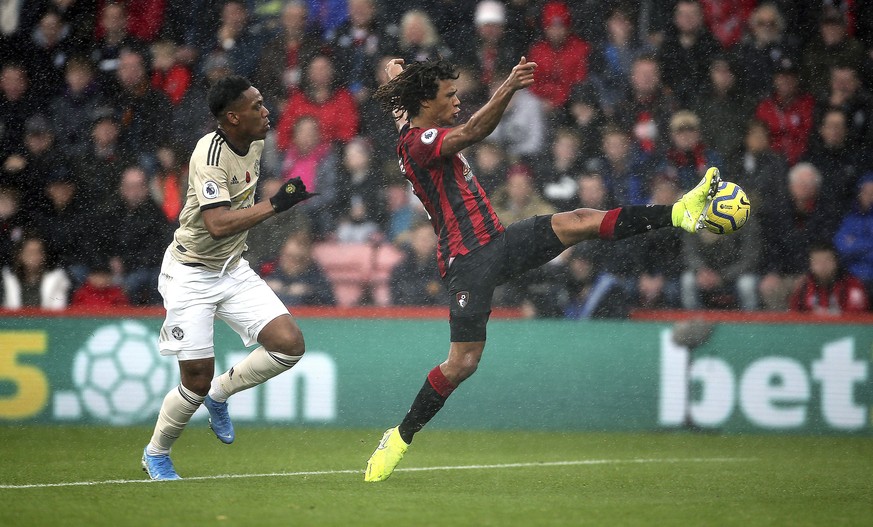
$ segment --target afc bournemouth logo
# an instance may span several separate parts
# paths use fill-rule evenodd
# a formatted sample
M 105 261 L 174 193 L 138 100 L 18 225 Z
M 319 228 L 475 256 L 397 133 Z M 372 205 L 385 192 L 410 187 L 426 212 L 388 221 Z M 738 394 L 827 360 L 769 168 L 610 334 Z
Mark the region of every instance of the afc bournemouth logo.
M 467 291 L 461 291 L 456 294 L 456 301 L 460 308 L 464 308 L 468 305 L 470 297 L 470 293 Z
M 218 185 L 213 181 L 209 180 L 204 183 L 203 188 L 203 194 L 205 198 L 212 199 L 218 197 L 219 193 Z
M 181 341 L 184 337 L 184 332 L 181 328 L 177 326 L 178 327 L 174 327 L 171 331 L 172 336 L 177 340 Z
M 422 133 L 421 137 L 421 141 L 425 144 L 432 144 L 436 138 L 438 133 L 437 129 L 433 128 L 429 129 Z

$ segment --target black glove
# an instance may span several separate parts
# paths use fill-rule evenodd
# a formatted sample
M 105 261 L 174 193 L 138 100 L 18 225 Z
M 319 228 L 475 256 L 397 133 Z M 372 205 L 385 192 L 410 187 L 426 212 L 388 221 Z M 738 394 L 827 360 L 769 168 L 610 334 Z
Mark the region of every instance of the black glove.
M 271 205 L 276 213 L 280 213 L 289 209 L 295 205 L 313 196 L 319 195 L 316 193 L 310 193 L 306 191 L 305 185 L 299 177 L 295 177 L 290 179 L 283 184 L 275 195 L 270 200 Z

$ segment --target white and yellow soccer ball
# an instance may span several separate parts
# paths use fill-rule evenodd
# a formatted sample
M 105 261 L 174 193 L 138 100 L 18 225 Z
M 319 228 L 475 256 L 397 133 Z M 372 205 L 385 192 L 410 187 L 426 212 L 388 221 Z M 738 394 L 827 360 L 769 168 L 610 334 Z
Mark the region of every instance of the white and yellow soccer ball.
M 706 210 L 703 224 L 708 231 L 718 234 L 730 234 L 740 229 L 747 221 L 751 212 L 751 207 L 747 196 L 741 187 L 731 182 L 720 182 L 716 195 Z

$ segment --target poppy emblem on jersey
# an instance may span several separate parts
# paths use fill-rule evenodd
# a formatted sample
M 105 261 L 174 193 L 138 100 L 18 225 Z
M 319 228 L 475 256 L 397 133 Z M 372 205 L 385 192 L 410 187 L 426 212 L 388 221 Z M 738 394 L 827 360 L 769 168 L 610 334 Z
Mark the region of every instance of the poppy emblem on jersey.
M 456 300 L 460 308 L 464 308 L 468 305 L 469 301 L 469 297 L 470 295 L 468 291 L 461 291 L 456 294 Z
M 175 327 L 171 330 L 172 335 L 176 340 L 180 340 L 181 341 L 184 337 L 184 332 L 179 326 Z
M 429 144 L 433 143 L 437 136 L 437 129 L 433 128 L 429 129 L 422 133 L 421 137 L 421 141 L 425 144 Z
M 204 183 L 203 188 L 203 194 L 206 198 L 211 199 L 218 197 L 219 192 L 217 184 L 213 181 L 209 180 Z
M 246 183 L 250 183 L 251 181 L 251 176 L 249 171 L 246 171 L 246 174 L 245 179 Z

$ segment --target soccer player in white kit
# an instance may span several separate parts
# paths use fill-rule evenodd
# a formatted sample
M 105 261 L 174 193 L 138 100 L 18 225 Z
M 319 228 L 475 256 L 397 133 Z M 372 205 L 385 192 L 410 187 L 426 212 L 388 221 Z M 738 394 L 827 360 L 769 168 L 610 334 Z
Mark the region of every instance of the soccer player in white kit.
M 304 339 L 300 329 L 284 305 L 242 257 L 248 229 L 312 196 L 297 177 L 287 181 L 271 199 L 255 203 L 254 198 L 265 137 L 271 125 L 260 92 L 243 77 L 229 76 L 216 82 L 208 94 L 209 109 L 218 121 L 218 129 L 200 139 L 191 155 L 186 203 L 180 215 L 180 225 L 163 259 L 158 285 L 167 314 L 158 339 L 162 355 L 177 355 L 182 383 L 170 391 L 163 401 L 152 438 L 143 451 L 142 467 L 154 481 L 180 479 L 169 456 L 171 448 L 198 407 L 203 403 L 209 411 L 211 428 L 222 442 L 231 443 L 234 438 L 233 426 L 227 411 L 227 398 L 233 394 L 262 383 L 294 366 L 304 354 Z M 251 354 L 214 380 L 213 322 L 217 316 L 238 333 L 246 346 L 261 344 Z

